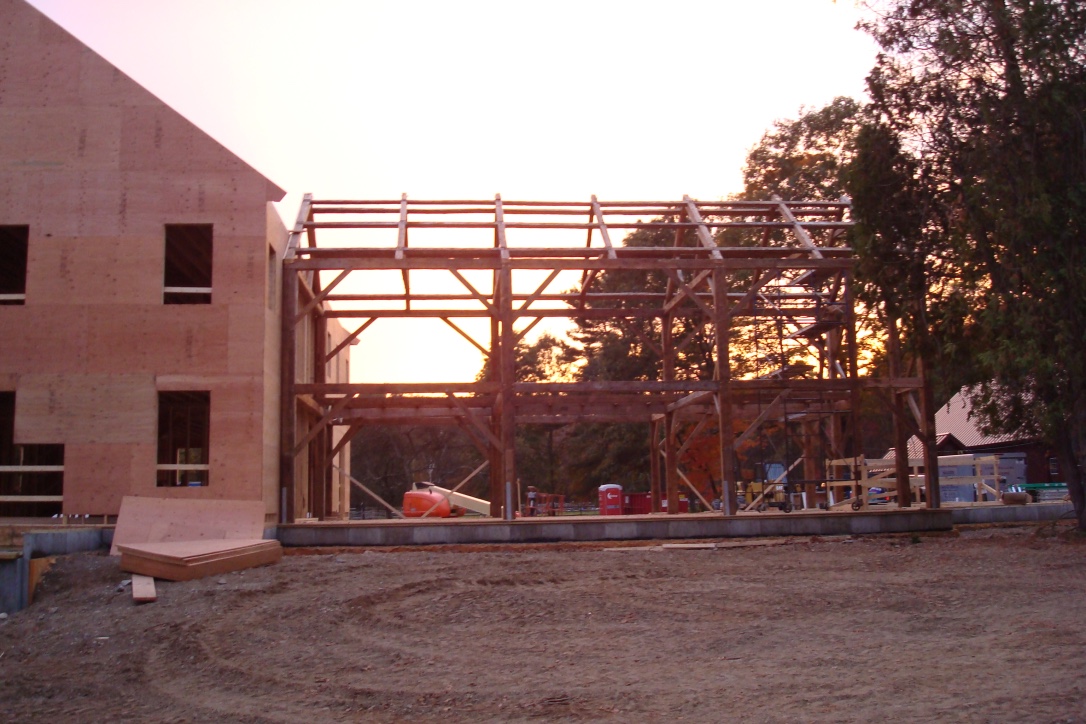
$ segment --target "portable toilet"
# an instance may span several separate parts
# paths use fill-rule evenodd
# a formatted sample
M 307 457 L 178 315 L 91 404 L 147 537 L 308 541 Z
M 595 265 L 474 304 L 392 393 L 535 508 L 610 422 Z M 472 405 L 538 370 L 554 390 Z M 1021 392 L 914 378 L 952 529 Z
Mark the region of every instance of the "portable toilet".
M 623 505 L 622 486 L 617 484 L 607 484 L 599 487 L 599 515 L 622 515 L 623 511 Z

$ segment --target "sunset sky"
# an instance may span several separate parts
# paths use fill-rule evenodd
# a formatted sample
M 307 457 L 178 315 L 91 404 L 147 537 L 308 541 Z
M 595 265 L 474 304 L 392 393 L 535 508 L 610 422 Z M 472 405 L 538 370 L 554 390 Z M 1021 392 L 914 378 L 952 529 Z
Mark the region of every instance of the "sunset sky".
M 630 199 L 722 198 L 739 189 L 744 155 L 775 119 L 795 117 L 801 106 L 819 107 L 839 95 L 863 96 L 863 78 L 873 62 L 876 47 L 854 27 L 861 14 L 851 0 L 674 0 L 670 2 L 558 0 L 542 3 L 471 0 L 456 2 L 343 0 L 29 0 L 35 6 L 289 192 L 278 211 L 291 226 L 302 192 L 328 198 L 492 198 L 559 200 Z M 481 361 L 475 350 L 448 328 L 409 337 L 382 321 L 363 334 L 351 368 L 356 381 L 473 379 Z

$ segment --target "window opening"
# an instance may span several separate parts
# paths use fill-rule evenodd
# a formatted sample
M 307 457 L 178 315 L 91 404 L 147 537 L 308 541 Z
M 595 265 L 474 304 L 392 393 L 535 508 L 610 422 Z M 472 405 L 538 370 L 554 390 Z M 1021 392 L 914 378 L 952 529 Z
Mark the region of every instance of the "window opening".
M 14 443 L 15 392 L 0 392 L 0 515 L 15 517 L 46 517 L 62 513 L 64 446 L 59 444 L 18 445 Z
M 0 305 L 25 305 L 29 230 L 29 226 L 0 226 Z
M 210 304 L 212 289 L 212 224 L 166 224 L 165 231 L 164 304 Z
M 205 391 L 195 392 L 159 392 L 157 472 L 157 487 L 200 487 L 209 485 L 209 469 L 210 393 Z

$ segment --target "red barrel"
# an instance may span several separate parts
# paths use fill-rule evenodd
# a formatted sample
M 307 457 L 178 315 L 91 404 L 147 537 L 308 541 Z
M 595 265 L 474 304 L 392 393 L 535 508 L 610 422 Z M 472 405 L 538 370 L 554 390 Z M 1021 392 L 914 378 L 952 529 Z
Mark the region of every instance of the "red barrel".
M 623 509 L 623 505 L 622 486 L 615 484 L 608 484 L 599 487 L 599 515 L 622 515 Z

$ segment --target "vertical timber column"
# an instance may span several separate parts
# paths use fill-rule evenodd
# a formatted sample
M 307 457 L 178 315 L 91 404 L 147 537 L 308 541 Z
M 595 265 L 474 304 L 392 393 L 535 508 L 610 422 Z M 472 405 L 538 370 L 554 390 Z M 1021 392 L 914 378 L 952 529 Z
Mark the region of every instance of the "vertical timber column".
M 817 508 L 817 482 L 812 482 L 824 476 L 824 456 L 822 452 L 820 431 L 821 427 L 821 420 L 817 418 L 810 420 L 804 420 L 801 424 L 803 445 L 804 475 L 805 482 L 804 487 L 805 503 L 804 507 L 808 509 Z
M 651 478 L 650 483 L 651 511 L 655 513 L 661 512 L 661 472 L 659 448 L 659 435 L 660 421 L 653 418 L 650 422 L 650 434 L 649 438 L 650 450 L 650 466 Z
M 670 411 L 665 413 L 664 422 L 665 482 L 666 489 L 667 513 L 676 515 L 679 511 L 678 496 L 679 487 L 678 468 L 678 453 L 676 419 L 676 414 Z M 673 327 L 672 322 L 672 317 L 669 313 L 664 315 L 662 322 L 662 340 L 663 362 L 662 371 L 664 382 L 674 381 L 674 348 L 672 336 Z
M 903 394 L 896 386 L 897 381 L 903 376 L 903 369 L 900 339 L 897 319 L 890 319 L 887 332 L 889 370 L 891 381 L 890 389 L 893 414 L 893 426 L 895 450 L 895 470 L 898 508 L 911 507 L 912 502 L 911 487 L 909 478 L 910 466 L 907 431 L 904 422 L 907 412 Z
M 497 310 L 500 306 L 501 283 L 500 272 L 496 269 L 493 273 L 493 310 L 490 317 L 490 352 L 487 382 L 500 382 L 501 364 L 501 329 L 500 318 Z M 502 449 L 488 442 L 490 517 L 500 518 L 504 491 Z M 494 439 L 501 440 L 501 416 L 502 398 L 499 394 L 491 411 L 490 428 Z
M 920 400 L 920 407 L 922 419 L 922 439 L 924 455 L 925 481 L 928 508 L 936 509 L 941 507 L 941 495 L 936 437 L 935 412 L 933 390 L 927 365 L 921 356 L 917 363 L 922 385 Z
M 852 442 L 852 457 L 856 460 L 863 455 L 862 438 L 859 423 L 860 410 L 862 401 L 858 365 L 858 349 L 855 314 L 855 299 L 853 291 L 854 272 L 851 266 L 844 275 L 845 293 L 844 297 L 845 307 L 846 340 L 848 359 L 848 370 L 850 394 L 850 423 Z M 853 469 L 854 480 L 859 480 L 859 467 L 854 462 Z
M 281 340 L 280 439 L 280 522 L 286 523 L 294 520 L 295 460 L 293 452 L 296 443 L 295 436 L 297 421 L 297 403 L 295 394 L 297 329 L 296 322 L 298 295 L 298 275 L 288 261 L 284 261 L 282 272 Z
M 312 470 L 314 494 L 311 499 L 313 516 L 319 520 L 325 520 L 330 510 L 331 474 L 325 463 L 331 450 L 331 421 L 329 421 L 311 444 L 311 458 L 316 462 Z M 327 339 L 328 333 L 328 320 L 323 311 L 323 302 L 314 307 L 311 313 L 314 319 L 313 360 L 314 383 L 323 384 L 327 382 L 327 366 L 325 359 L 328 349 Z M 320 295 L 319 272 L 314 272 L 315 291 Z M 326 401 L 327 408 L 322 410 L 325 414 L 332 405 Z
M 503 486 L 498 500 L 505 502 L 505 484 L 512 484 L 516 490 L 515 463 L 515 419 L 516 409 L 514 388 L 516 368 L 515 361 L 515 344 L 512 282 L 501 197 L 497 194 L 495 201 L 496 240 L 501 251 L 500 285 L 501 293 L 499 307 L 501 318 L 500 375 L 502 404 L 501 409 L 502 477 Z M 514 511 L 506 510 L 505 518 L 511 521 Z M 492 512 L 496 498 L 492 498 L 491 507 Z
M 716 268 L 712 275 L 712 286 L 714 306 L 716 373 L 718 385 L 716 395 L 721 484 L 721 510 L 724 515 L 734 515 L 738 512 L 737 489 L 734 460 L 735 456 L 730 360 L 730 314 L 728 308 L 724 269 Z

